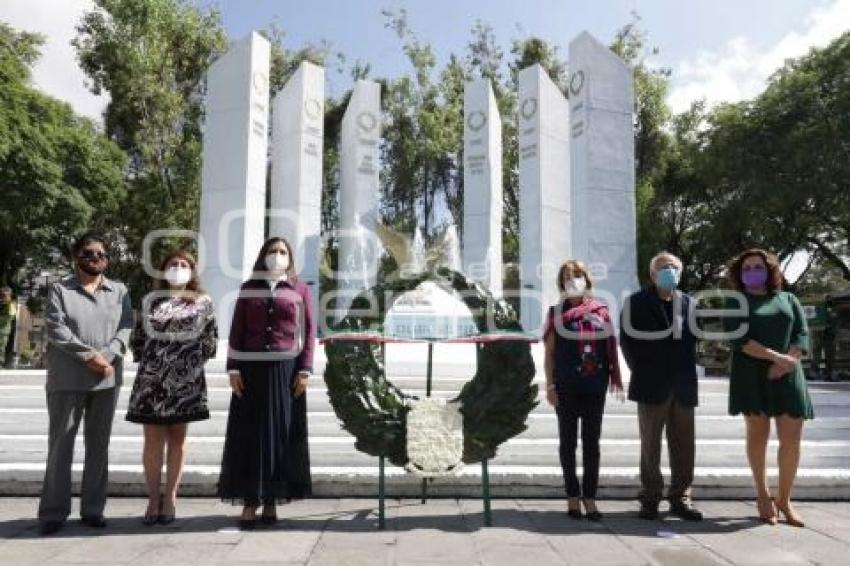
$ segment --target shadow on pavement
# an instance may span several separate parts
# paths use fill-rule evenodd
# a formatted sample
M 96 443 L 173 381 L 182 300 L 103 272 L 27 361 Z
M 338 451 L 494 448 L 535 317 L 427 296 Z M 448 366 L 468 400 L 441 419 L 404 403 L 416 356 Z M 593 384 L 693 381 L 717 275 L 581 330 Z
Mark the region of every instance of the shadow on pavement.
M 748 529 L 761 525 L 755 517 L 725 517 L 709 516 L 700 522 L 688 522 L 673 518 L 663 518 L 653 521 L 639 520 L 634 512 L 608 512 L 600 522 L 570 519 L 562 510 L 539 510 L 495 509 L 492 513 L 493 528 L 525 531 L 545 535 L 581 534 L 590 532 L 637 536 L 656 537 L 661 533 L 685 534 L 724 534 Z M 142 526 L 140 517 L 121 517 L 109 518 L 107 527 L 99 529 L 83 526 L 78 519 L 70 519 L 58 533 L 44 537 L 38 533 L 38 522 L 34 519 L 17 519 L 0 523 L 0 538 L 31 539 L 45 538 L 104 537 L 119 535 L 166 535 L 204 533 L 243 534 L 237 528 L 235 515 L 201 515 L 179 518 L 170 525 Z M 327 513 L 282 515 L 277 524 L 270 526 L 258 526 L 253 532 L 278 532 L 282 533 L 302 531 L 377 533 L 377 509 L 370 507 Z M 417 508 L 418 504 L 387 505 L 386 530 L 396 532 L 423 529 L 457 533 L 470 533 L 488 528 L 484 526 L 483 512 L 476 513 L 404 515 L 405 508 Z

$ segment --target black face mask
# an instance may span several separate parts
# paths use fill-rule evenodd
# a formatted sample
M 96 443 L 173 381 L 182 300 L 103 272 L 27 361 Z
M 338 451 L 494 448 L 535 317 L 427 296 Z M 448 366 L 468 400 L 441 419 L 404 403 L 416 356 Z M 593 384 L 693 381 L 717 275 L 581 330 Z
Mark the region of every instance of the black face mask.
M 97 276 L 101 274 L 105 271 L 105 267 L 102 261 L 94 264 L 84 261 L 78 261 L 77 264 L 80 270 L 91 276 Z

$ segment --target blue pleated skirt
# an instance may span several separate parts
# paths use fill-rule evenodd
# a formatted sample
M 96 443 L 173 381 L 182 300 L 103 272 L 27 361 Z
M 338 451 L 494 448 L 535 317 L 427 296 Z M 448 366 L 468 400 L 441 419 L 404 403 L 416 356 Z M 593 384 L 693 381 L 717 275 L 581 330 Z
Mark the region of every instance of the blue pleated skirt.
M 307 427 L 306 393 L 299 398 L 293 396 L 294 359 L 266 362 L 245 362 L 239 368 L 246 386 L 242 397 L 231 396 L 226 435 L 218 488 L 219 497 L 224 501 L 246 505 L 270 504 L 310 496 L 311 484 Z

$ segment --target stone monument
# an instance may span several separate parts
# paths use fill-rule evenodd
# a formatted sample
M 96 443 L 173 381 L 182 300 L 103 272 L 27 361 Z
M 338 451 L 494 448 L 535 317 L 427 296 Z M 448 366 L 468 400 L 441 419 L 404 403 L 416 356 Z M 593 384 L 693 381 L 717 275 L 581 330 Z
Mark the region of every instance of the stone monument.
M 634 139 L 633 119 L 634 101 L 632 72 L 622 59 L 588 33 L 584 31 L 569 44 L 569 60 L 571 72 L 569 87 L 571 140 L 572 256 L 587 262 L 595 279 L 597 288 L 611 294 L 612 306 L 617 307 L 622 304 L 623 294 L 637 289 Z
M 527 332 L 540 332 L 547 307 L 558 302 L 557 274 L 560 264 L 571 252 L 569 105 L 563 94 L 540 65 L 536 64 L 519 72 L 518 109 L 520 241 L 521 324 Z
M 313 312 L 318 312 L 322 180 L 324 108 L 324 69 L 305 60 L 273 101 L 272 119 L 271 208 L 269 222 L 269 236 L 284 236 L 293 247 L 295 265 L 300 278 L 310 286 L 314 307 Z
M 342 122 L 340 160 L 340 171 L 341 179 L 339 195 L 340 224 L 338 258 L 338 289 L 341 294 L 337 297 L 336 308 L 337 319 L 343 317 L 356 293 L 375 286 L 379 260 L 382 250 L 375 235 L 375 224 L 379 190 L 379 144 L 381 132 L 380 86 L 376 81 L 358 80 L 355 84 Z
M 268 41 L 256 32 L 247 38 L 234 43 L 226 54 L 212 64 L 207 74 L 206 116 L 204 125 L 200 225 L 204 251 L 201 277 L 216 306 L 220 337 L 228 337 L 233 308 L 241 281 L 248 278 L 252 270 L 254 260 L 264 240 L 266 205 L 267 126 L 268 122 L 270 46 Z
M 493 91 L 489 80 L 482 79 L 467 84 L 464 93 L 464 192 L 462 257 L 463 269 L 467 275 L 491 291 L 496 298 L 502 296 L 502 153 L 501 120 Z

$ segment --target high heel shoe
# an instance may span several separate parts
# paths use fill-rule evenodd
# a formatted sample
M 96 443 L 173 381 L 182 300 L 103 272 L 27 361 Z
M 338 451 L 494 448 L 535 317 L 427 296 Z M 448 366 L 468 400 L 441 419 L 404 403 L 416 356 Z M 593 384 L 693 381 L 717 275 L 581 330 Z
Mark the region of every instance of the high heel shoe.
M 260 520 L 263 525 L 273 525 L 277 523 L 278 519 L 276 512 L 275 506 L 267 507 L 264 506 L 262 513 L 260 517 Z
M 570 518 L 578 520 L 582 518 L 582 514 L 579 500 L 577 499 L 573 502 L 572 500 L 568 501 L 568 509 L 567 514 Z
M 142 520 L 142 524 L 146 526 L 151 526 L 155 524 L 159 521 L 160 516 L 158 511 L 161 510 L 162 499 L 160 496 L 159 501 L 159 508 L 157 513 L 150 514 L 147 510 L 144 515 Z
M 785 521 L 788 525 L 796 527 L 804 527 L 805 524 L 801 517 L 791 508 L 790 503 L 783 505 L 774 500 L 774 505 L 785 517 Z
M 259 522 L 259 519 L 256 515 L 256 508 L 253 508 L 253 513 L 246 513 L 247 509 L 243 509 L 243 512 L 237 522 L 239 529 L 244 531 L 247 530 L 254 530 Z
M 595 501 L 591 499 L 582 499 L 582 503 L 584 504 L 586 518 L 591 521 L 600 521 L 603 516 L 596 506 Z
M 176 510 L 169 514 L 162 513 L 164 498 L 164 496 L 160 504 L 160 508 L 159 523 L 163 525 L 167 525 L 173 523 L 175 520 Z
M 757 503 L 759 518 L 760 522 L 770 525 L 777 525 L 777 518 L 774 506 L 774 502 L 772 498 L 768 497 L 766 498 L 758 498 Z

